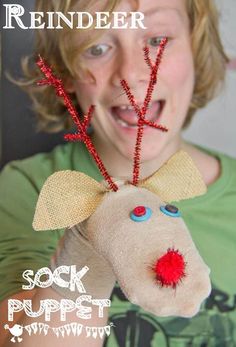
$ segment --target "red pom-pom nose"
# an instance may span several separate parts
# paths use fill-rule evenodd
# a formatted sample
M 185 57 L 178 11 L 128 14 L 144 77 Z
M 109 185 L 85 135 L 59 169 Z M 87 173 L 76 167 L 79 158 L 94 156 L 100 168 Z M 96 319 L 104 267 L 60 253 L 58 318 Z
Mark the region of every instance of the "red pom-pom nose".
M 181 253 L 177 250 L 172 249 L 168 249 L 168 250 L 163 256 L 158 259 L 153 269 L 156 274 L 156 279 L 157 277 L 158 282 L 160 282 L 162 286 L 172 286 L 174 289 L 185 275 L 185 265 L 184 258 Z

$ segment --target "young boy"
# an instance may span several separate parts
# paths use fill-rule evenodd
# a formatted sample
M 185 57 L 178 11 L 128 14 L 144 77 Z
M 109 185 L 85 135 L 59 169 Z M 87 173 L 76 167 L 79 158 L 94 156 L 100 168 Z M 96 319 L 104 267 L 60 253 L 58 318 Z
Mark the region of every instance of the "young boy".
M 103 344 L 108 347 L 125 346 L 236 346 L 235 266 L 236 216 L 235 211 L 236 187 L 236 161 L 224 155 L 186 143 L 181 139 L 181 129 L 188 124 L 197 109 L 206 105 L 224 78 L 226 58 L 219 38 L 215 5 L 212 0 L 170 0 L 110 1 L 98 5 L 96 1 L 70 1 L 54 3 L 54 2 L 37 1 L 37 11 L 63 11 L 119 11 L 128 12 L 136 10 L 144 12 L 146 29 L 98 30 L 71 31 L 66 27 L 62 30 L 38 30 L 35 51 L 35 58 L 39 52 L 52 66 L 57 75 L 63 79 L 67 90 L 74 98 L 76 104 L 85 114 L 91 104 L 96 105 L 92 123 L 92 140 L 110 175 L 116 177 L 123 176 L 130 177 L 132 173 L 132 161 L 137 131 L 137 117 L 134 111 L 128 107 L 129 103 L 120 84 L 121 79 L 126 79 L 139 104 L 143 103 L 150 76 L 150 72 L 143 59 L 142 48 L 148 44 L 153 60 L 162 37 L 169 37 L 158 77 L 158 85 L 153 94 L 147 118 L 164 125 L 170 130 L 164 134 L 148 127 L 143 133 L 141 177 L 147 177 L 159 168 L 179 149 L 183 149 L 192 157 L 209 189 L 204 196 L 179 203 L 185 221 L 202 256 L 211 269 L 212 293 L 203 305 L 201 311 L 192 319 L 172 317 L 162 318 L 151 315 L 127 301 L 117 285 L 113 291 L 111 308 L 109 312 L 110 320 L 116 325 L 110 336 Z M 4 285 L 1 289 L 2 309 L 7 312 L 7 297 L 31 298 L 37 307 L 40 299 L 51 298 L 60 299 L 60 295 L 50 288 L 22 292 L 21 286 L 24 282 L 21 275 L 26 268 L 36 270 L 48 264 L 64 231 L 35 233 L 32 229 L 34 211 L 39 192 L 47 177 L 56 171 L 68 169 L 84 172 L 99 181 L 103 179 L 83 144 L 69 143 L 58 147 L 48 154 L 40 154 L 22 161 L 15 161 L 5 166 L 0 178 L 0 191 L 1 249 L 2 259 L 0 270 Z M 40 126 L 44 130 L 62 130 L 71 124 L 63 106 L 52 87 L 35 87 L 35 81 L 42 77 L 35 66 L 26 72 L 32 83 L 28 92 L 33 96 Z M 47 336 L 43 339 L 39 334 L 24 339 L 24 346 L 38 345 L 43 342 L 45 346 L 65 346 L 66 341 Z M 102 346 L 102 341 L 81 337 L 67 339 L 71 346 Z M 67 236 L 67 242 L 72 247 L 82 242 L 77 235 Z M 31 324 L 32 320 L 19 313 L 15 321 L 24 325 Z M 55 261 L 59 264 L 70 255 L 65 250 L 62 257 L 59 246 Z M 111 291 L 114 284 L 112 272 L 106 293 Z M 89 323 L 92 327 L 103 324 L 93 317 Z M 51 325 L 62 325 L 57 315 Z M 2 316 L 2 325 L 8 320 L 5 312 Z M 80 254 L 76 254 L 74 259 L 79 259 Z M 107 315 L 102 322 L 106 325 Z M 4 347 L 11 345 L 6 341 Z

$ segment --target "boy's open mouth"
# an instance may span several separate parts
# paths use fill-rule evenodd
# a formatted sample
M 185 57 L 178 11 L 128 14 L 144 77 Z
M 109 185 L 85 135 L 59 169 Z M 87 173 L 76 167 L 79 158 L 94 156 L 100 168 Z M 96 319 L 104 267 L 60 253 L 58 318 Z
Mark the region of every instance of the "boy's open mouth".
M 111 114 L 114 120 L 123 127 L 130 128 L 137 128 L 138 117 L 132 106 L 128 105 L 121 105 L 119 106 L 115 106 L 111 107 Z M 155 122 L 160 118 L 162 112 L 165 105 L 165 100 L 157 100 L 159 101 L 155 101 L 151 102 L 147 111 L 145 118 L 150 121 Z M 141 109 L 141 105 L 139 105 L 140 107 Z

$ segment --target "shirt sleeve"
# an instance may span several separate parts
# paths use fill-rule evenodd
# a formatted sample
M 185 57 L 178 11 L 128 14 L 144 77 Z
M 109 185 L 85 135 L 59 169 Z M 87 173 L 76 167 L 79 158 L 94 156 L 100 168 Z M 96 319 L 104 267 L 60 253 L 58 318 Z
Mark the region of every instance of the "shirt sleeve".
M 58 240 L 62 234 L 61 231 L 34 231 L 32 227 L 32 223 L 36 204 L 40 189 L 41 188 L 37 181 L 37 174 L 31 173 L 30 175 L 21 169 L 21 165 L 18 165 L 18 160 L 5 166 L 0 175 L 0 301 L 12 294 L 22 291 L 22 284 L 27 284 L 21 274 L 27 269 L 31 269 L 35 272 L 42 267 L 49 265 L 50 258 L 56 247 Z

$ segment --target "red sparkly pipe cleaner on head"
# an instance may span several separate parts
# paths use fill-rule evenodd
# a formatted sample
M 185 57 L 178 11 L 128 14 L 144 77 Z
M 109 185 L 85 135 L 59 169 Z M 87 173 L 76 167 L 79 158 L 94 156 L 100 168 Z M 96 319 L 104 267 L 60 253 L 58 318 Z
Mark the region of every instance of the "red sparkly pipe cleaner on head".
M 158 51 L 155 63 L 153 64 L 149 56 L 149 48 L 145 46 L 144 51 L 145 61 L 151 70 L 149 84 L 147 90 L 146 95 L 143 106 L 140 108 L 136 102 L 134 97 L 126 80 L 125 79 L 121 80 L 121 84 L 128 98 L 130 103 L 134 109 L 138 117 L 138 129 L 136 141 L 134 157 L 133 174 L 133 179 L 132 184 L 137 186 L 140 172 L 140 163 L 141 145 L 143 134 L 144 129 L 144 125 L 147 125 L 165 132 L 169 130 L 164 126 L 157 124 L 146 119 L 145 118 L 149 104 L 150 103 L 155 84 L 157 83 L 157 75 L 165 47 L 169 39 L 165 38 L 161 41 Z
M 95 106 L 91 105 L 88 112 L 84 117 L 83 123 L 79 118 L 77 111 L 68 95 L 65 90 L 62 81 L 55 76 L 54 75 L 51 68 L 47 65 L 43 59 L 39 56 L 37 63 L 41 71 L 42 71 L 46 78 L 42 80 L 37 83 L 39 85 L 52 85 L 56 90 L 57 96 L 64 98 L 64 103 L 68 110 L 73 120 L 77 127 L 78 132 L 74 134 L 68 134 L 63 137 L 67 140 L 72 141 L 80 140 L 84 142 L 88 150 L 93 157 L 101 173 L 105 179 L 108 183 L 110 188 L 114 191 L 118 191 L 118 186 L 115 184 L 105 168 L 93 144 L 86 131 L 90 123 L 93 111 Z

